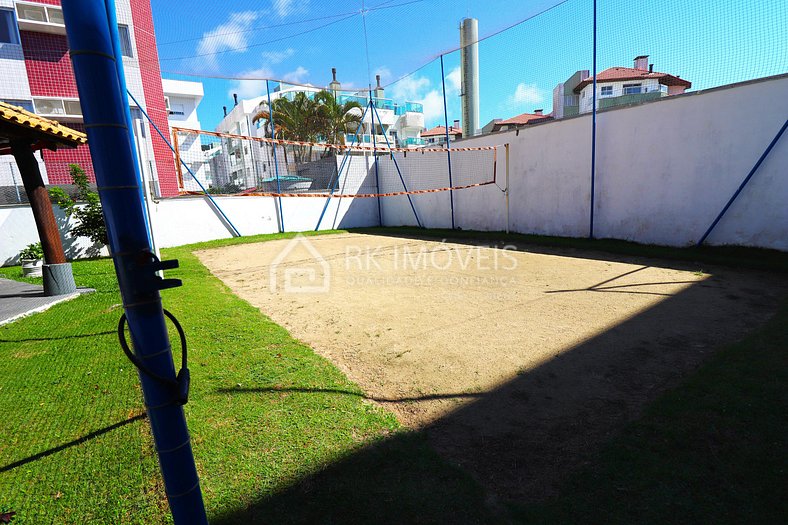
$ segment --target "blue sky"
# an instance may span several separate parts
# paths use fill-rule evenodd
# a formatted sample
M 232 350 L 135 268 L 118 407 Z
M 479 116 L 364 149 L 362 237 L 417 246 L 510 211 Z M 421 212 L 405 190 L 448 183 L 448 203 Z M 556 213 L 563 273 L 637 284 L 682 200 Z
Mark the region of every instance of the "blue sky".
M 231 106 L 233 91 L 246 98 L 265 93 L 265 81 L 239 78 L 274 78 L 325 86 L 330 80 L 330 67 L 336 67 L 343 86 L 363 88 L 376 73 L 381 73 L 388 97 L 424 102 L 428 127 L 443 122 L 440 65 L 437 55 L 458 48 L 460 20 L 467 16 L 477 17 L 482 38 L 541 12 L 547 12 L 480 42 L 480 123 L 542 108 L 550 112 L 552 88 L 578 70 L 592 68 L 592 0 L 368 0 L 363 3 L 369 11 L 361 18 L 362 0 L 256 0 L 217 1 L 152 0 L 163 77 L 203 81 L 206 95 L 198 111 L 204 128 L 212 130 L 221 118 L 223 105 Z M 782 0 L 662 0 L 658 1 L 598 0 L 598 70 L 614 66 L 630 66 L 635 55 L 648 54 L 655 70 L 690 80 L 696 90 L 788 71 L 788 4 Z M 460 119 L 458 50 L 444 56 L 449 120 Z M 369 59 L 368 67 L 363 26 L 366 19 Z

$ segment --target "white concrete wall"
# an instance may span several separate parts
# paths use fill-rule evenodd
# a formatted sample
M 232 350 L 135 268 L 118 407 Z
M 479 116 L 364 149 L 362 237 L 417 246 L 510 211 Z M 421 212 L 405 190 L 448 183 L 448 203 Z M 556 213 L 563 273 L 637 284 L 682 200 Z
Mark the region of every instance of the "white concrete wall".
M 22 249 L 30 244 L 39 242 L 39 238 L 31 209 L 26 204 L 17 206 L 0 206 L 0 266 L 19 264 L 18 254 Z M 94 245 L 86 237 L 74 238 L 66 233 L 77 221 L 67 218 L 60 208 L 54 207 L 55 216 L 61 233 L 61 238 L 66 255 L 69 259 L 84 257 L 89 257 L 108 254 L 101 246 Z
M 671 97 L 633 107 L 611 109 L 598 114 L 595 236 L 682 247 L 697 242 L 777 133 L 788 115 L 788 75 L 770 79 Z M 457 147 L 510 143 L 510 229 L 517 232 L 564 236 L 585 236 L 589 232 L 591 129 L 591 114 L 511 131 L 459 141 Z M 731 244 L 788 250 L 788 136 L 784 136 L 706 242 L 718 245 Z M 505 196 L 494 186 L 455 191 L 455 213 L 458 228 L 502 231 L 506 227 Z M 398 203 L 384 199 L 385 224 L 408 224 L 406 210 Z M 445 207 L 419 206 L 424 197 L 416 195 L 412 199 L 426 224 L 444 221 Z

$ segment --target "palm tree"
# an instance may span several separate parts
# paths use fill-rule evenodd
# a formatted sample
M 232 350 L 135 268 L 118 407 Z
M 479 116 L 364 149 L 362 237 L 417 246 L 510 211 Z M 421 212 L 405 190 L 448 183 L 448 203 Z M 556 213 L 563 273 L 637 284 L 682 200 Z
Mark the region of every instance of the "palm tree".
M 340 104 L 330 92 L 324 90 L 316 93 L 312 99 L 304 92 L 297 92 L 292 101 L 282 96 L 272 102 L 274 123 L 276 128 L 273 134 L 273 138 L 311 142 L 316 142 L 321 139 L 333 144 L 345 144 L 345 133 L 356 129 L 362 118 L 361 105 L 355 101 L 350 101 Z M 253 122 L 270 119 L 269 109 L 266 103 L 253 117 Z M 297 147 L 299 160 L 304 160 L 307 155 L 307 147 Z M 266 127 L 266 135 L 271 135 L 271 129 Z M 311 147 L 309 147 L 309 155 L 311 159 Z
M 303 92 L 297 92 L 292 101 L 284 97 L 277 98 L 272 104 L 275 129 L 273 134 L 274 138 L 307 142 L 315 142 L 318 138 L 321 118 L 316 101 Z M 270 119 L 269 109 L 266 103 L 253 117 L 253 122 Z M 295 146 L 296 161 L 306 160 L 308 147 L 304 146 Z M 267 134 L 271 135 L 271 130 L 267 128 Z
M 321 116 L 321 134 L 328 143 L 337 144 L 345 144 L 345 135 L 349 132 L 355 132 L 357 129 L 362 117 L 361 105 L 356 100 L 349 100 L 340 105 L 333 94 L 324 90 L 315 95 L 315 99 L 318 104 L 318 110 Z

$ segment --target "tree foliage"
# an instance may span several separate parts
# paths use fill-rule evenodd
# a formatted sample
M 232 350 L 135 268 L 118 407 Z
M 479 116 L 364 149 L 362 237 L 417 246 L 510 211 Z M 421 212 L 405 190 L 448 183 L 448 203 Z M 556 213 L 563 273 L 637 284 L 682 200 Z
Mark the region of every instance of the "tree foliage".
M 109 241 L 98 194 L 90 189 L 88 179 L 84 170 L 78 164 L 69 164 L 69 171 L 74 184 L 77 188 L 77 199 L 75 200 L 59 187 L 50 188 L 49 192 L 52 200 L 63 209 L 67 216 L 78 218 L 78 224 L 70 229 L 69 233 L 75 237 L 84 236 L 89 238 L 93 243 L 107 245 Z
M 318 142 L 322 141 L 334 144 L 345 144 L 345 133 L 356 131 L 362 116 L 361 105 L 356 101 L 346 101 L 341 105 L 331 92 L 323 90 L 310 97 L 306 92 L 296 92 L 292 100 L 285 97 L 278 98 L 271 103 L 275 128 L 273 138 L 309 142 Z M 264 104 L 253 118 L 253 122 L 270 120 L 271 116 L 268 105 Z M 311 151 L 311 147 L 295 147 L 297 160 L 306 160 L 307 152 Z M 270 125 L 265 125 L 266 136 L 272 136 Z

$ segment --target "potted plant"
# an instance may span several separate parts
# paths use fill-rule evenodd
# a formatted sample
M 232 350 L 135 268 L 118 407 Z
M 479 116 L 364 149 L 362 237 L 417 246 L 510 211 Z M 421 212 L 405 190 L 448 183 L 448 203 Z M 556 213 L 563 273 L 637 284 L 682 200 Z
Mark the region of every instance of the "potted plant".
M 39 243 L 34 243 L 29 245 L 20 252 L 19 256 L 21 260 L 23 276 L 28 277 L 42 277 L 42 269 L 44 254 L 40 241 Z

